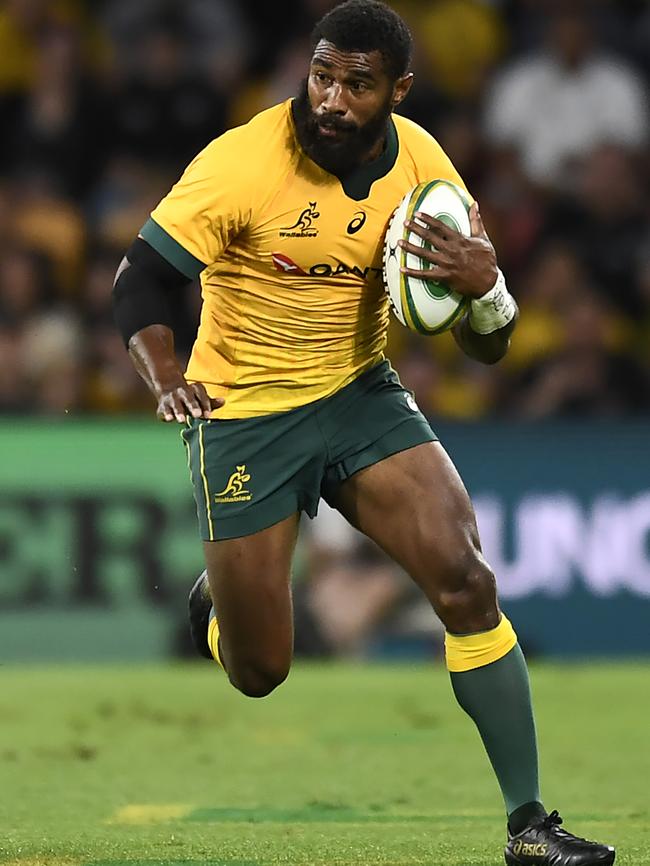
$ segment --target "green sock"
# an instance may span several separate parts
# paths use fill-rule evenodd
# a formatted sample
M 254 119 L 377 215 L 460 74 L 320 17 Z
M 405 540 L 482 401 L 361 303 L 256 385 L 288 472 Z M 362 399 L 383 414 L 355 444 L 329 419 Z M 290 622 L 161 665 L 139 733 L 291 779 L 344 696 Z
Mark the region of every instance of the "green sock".
M 531 701 L 527 667 L 521 648 L 517 645 L 498 661 L 467 671 L 450 673 L 453 690 L 460 705 L 476 724 L 499 783 L 509 815 L 523 805 L 540 802 L 536 733 Z

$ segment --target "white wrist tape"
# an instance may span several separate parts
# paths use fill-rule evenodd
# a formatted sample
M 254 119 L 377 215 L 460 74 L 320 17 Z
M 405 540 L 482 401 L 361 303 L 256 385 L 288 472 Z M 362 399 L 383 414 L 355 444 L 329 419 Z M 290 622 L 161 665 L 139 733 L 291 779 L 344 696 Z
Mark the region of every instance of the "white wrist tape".
M 469 319 L 470 326 L 474 332 L 484 335 L 489 334 L 506 326 L 516 316 L 517 305 L 507 289 L 503 273 L 498 269 L 497 279 L 493 287 L 482 297 L 472 299 L 470 306 Z

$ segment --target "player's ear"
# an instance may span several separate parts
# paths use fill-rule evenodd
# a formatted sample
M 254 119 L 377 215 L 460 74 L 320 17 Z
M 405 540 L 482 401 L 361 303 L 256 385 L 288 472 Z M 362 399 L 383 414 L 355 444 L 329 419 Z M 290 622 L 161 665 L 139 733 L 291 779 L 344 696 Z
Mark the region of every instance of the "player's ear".
M 394 108 L 400 104 L 409 92 L 412 85 L 414 77 L 413 73 L 410 72 L 397 79 L 393 87 L 392 106 Z

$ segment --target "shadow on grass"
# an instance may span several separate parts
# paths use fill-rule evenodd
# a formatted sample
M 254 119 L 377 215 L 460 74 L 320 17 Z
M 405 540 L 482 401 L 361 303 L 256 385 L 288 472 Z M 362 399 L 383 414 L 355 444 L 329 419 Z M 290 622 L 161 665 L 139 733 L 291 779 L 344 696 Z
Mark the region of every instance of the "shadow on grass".
M 467 816 L 457 815 L 438 816 L 415 814 L 399 814 L 386 809 L 381 805 L 362 810 L 343 805 L 316 803 L 304 807 L 292 809 L 283 809 L 262 807 L 252 808 L 202 808 L 194 810 L 184 820 L 192 822 L 225 823 L 277 823 L 281 824 L 330 823 L 414 823 L 444 820 L 467 820 Z M 473 820 L 479 819 L 494 820 L 493 814 L 483 816 L 472 816 Z
M 207 860 L 203 859 L 183 860 L 176 859 L 170 860 L 153 859 L 151 860 L 118 860 L 92 861 L 83 865 L 86 866 L 262 866 L 258 861 L 227 859 L 229 860 Z

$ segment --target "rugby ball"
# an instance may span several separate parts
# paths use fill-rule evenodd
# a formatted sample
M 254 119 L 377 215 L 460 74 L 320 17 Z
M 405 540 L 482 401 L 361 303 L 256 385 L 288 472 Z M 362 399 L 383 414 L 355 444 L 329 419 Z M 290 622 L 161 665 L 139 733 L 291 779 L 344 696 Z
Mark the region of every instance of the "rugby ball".
M 402 249 L 398 244 L 399 239 L 407 240 L 414 245 L 427 247 L 431 250 L 431 245 L 405 227 L 405 220 L 413 219 L 415 213 L 420 211 L 435 217 L 468 237 L 471 231 L 468 212 L 471 204 L 466 192 L 452 182 L 438 179 L 417 185 L 403 198 L 393 214 L 385 236 L 383 267 L 384 286 L 395 314 L 401 323 L 412 330 L 423 334 L 434 335 L 449 329 L 460 320 L 468 308 L 470 299 L 452 290 L 442 282 L 410 277 L 400 272 L 401 267 L 419 270 L 429 269 L 430 265 L 419 257 Z

